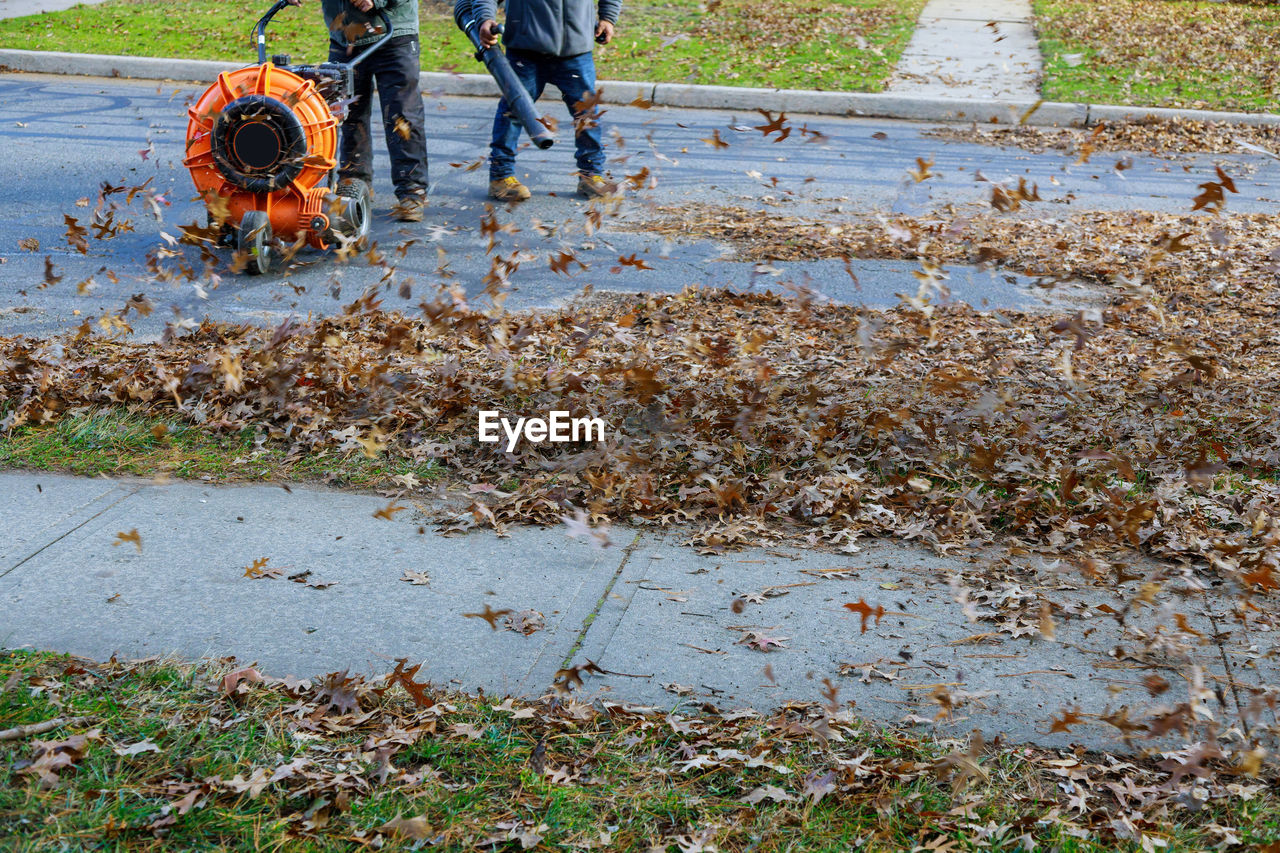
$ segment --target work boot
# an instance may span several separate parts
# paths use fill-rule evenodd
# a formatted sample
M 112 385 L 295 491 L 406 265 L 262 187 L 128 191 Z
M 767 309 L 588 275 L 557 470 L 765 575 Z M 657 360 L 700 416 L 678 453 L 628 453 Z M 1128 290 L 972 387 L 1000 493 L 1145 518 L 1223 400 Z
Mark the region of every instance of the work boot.
M 598 174 L 580 174 L 577 189 L 578 194 L 589 199 L 595 199 L 611 197 L 619 194 L 619 185 Z
M 406 196 L 399 201 L 393 213 L 397 220 L 403 222 L 422 222 L 424 213 L 425 201 L 419 196 Z
M 489 197 L 496 200 L 507 202 L 517 202 L 527 200 L 532 196 L 529 189 L 513 176 L 508 176 L 503 178 L 490 181 L 489 186 Z

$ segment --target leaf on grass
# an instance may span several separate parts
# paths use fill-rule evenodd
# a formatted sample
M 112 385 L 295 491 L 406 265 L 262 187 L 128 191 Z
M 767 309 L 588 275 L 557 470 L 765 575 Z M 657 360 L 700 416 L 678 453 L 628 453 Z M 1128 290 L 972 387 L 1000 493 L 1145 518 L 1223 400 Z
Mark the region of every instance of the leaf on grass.
M 48 788 L 58 787 L 60 780 L 59 773 L 74 766 L 83 758 L 89 743 L 102 738 L 100 729 L 95 728 L 83 734 L 75 735 L 61 741 L 35 741 L 34 746 L 34 757 L 31 763 L 18 772 L 36 776 L 41 787 Z
M 400 685 L 410 696 L 418 708 L 430 708 L 435 705 L 435 701 L 430 692 L 430 682 L 420 683 L 416 682 L 415 677 L 423 664 L 419 664 L 407 668 L 407 658 L 401 658 L 396 660 L 396 669 L 388 676 L 391 683 Z
M 378 826 L 375 831 L 395 837 L 416 840 L 422 840 L 430 838 L 434 834 L 431 826 L 425 816 L 421 816 L 406 818 L 398 816 Z
M 258 767 L 253 770 L 247 779 L 241 774 L 237 774 L 230 779 L 221 780 L 221 785 L 236 794 L 248 794 L 250 800 L 258 798 L 270 783 L 270 777 L 266 768 Z
M 159 746 L 148 739 L 143 740 L 126 746 L 114 747 L 113 750 L 118 756 L 133 756 L 147 752 L 160 752 L 161 750 Z
M 349 676 L 347 670 L 327 674 L 316 686 L 316 700 L 320 707 L 319 713 L 323 715 L 334 709 L 340 714 L 359 712 L 358 693 L 364 681 L 358 676 Z
M 255 668 L 243 668 L 229 673 L 222 678 L 222 692 L 227 696 L 245 693 L 248 684 L 262 683 L 264 679 L 261 673 Z
M 813 771 L 805 777 L 800 797 L 809 800 L 811 804 L 816 804 L 824 797 L 836 789 L 836 774 L 834 769 L 821 774 L 817 771 Z
M 794 802 L 795 797 L 779 787 L 767 784 L 756 787 L 738 801 L 750 805 L 758 804 L 766 799 L 770 799 L 776 802 Z

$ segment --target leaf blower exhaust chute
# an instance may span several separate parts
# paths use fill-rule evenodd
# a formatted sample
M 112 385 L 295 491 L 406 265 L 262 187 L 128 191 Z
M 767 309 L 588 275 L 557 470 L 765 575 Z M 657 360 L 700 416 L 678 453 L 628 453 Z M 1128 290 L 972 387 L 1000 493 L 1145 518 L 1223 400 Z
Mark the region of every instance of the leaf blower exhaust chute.
M 554 145 L 554 136 L 541 120 L 533 100 L 516 75 L 503 51 L 496 45 L 486 48 L 482 44 L 478 28 L 484 22 L 476 20 L 473 2 L 455 5 L 455 22 L 468 37 L 476 49 L 475 58 L 483 63 L 497 84 L 506 103 L 515 117 L 524 128 L 532 141 L 539 149 L 546 149 Z M 496 31 L 502 33 L 500 25 Z

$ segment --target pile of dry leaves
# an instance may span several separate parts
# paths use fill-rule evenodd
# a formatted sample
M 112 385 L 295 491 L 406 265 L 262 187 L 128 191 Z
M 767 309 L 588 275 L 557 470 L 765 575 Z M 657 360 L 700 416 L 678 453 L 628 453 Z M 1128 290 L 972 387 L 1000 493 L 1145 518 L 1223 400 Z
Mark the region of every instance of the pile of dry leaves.
M 455 292 L 424 303 L 417 318 L 381 312 L 371 298 L 354 302 L 343 316 L 270 330 L 205 326 L 161 345 L 123 343 L 82 332 L 53 342 L 11 338 L 0 344 L 0 388 L 13 405 L 2 426 L 47 423 L 83 407 L 114 405 L 183 417 L 210 430 L 252 430 L 299 453 L 390 453 L 438 460 L 482 496 L 462 524 L 557 520 L 575 505 L 596 518 L 701 522 L 709 548 L 757 537 L 766 524 L 780 519 L 811 525 L 834 544 L 877 533 L 943 544 L 984 541 L 1001 533 L 1073 549 L 1140 546 L 1152 554 L 1211 563 L 1252 588 L 1275 589 L 1280 523 L 1277 341 L 1273 333 L 1275 264 L 1266 221 L 1250 216 L 1187 218 L 1125 213 L 1113 228 L 1091 213 L 1067 224 L 1010 218 L 880 223 L 876 243 L 906 257 L 922 257 L 919 292 L 888 313 L 822 304 L 809 293 L 790 299 L 716 292 L 608 299 L 544 314 L 494 316 L 471 309 Z M 947 279 L 941 261 L 976 258 L 1047 276 L 1089 276 L 1111 287 L 1112 305 L 1062 318 L 939 305 Z M 607 419 L 610 438 L 602 444 L 520 444 L 514 452 L 476 440 L 480 410 L 533 415 L 557 410 Z M 848 252 L 874 227 L 854 225 L 813 239 Z
M 1280 150 L 1280 125 L 1245 125 L 1178 117 L 1169 119 L 1149 117 L 1141 120 L 1122 122 L 1101 122 L 1089 128 L 972 125 L 968 126 L 944 126 L 925 131 L 924 135 L 951 141 L 976 143 L 986 145 L 1011 145 L 1034 151 L 1057 150 L 1068 152 L 1086 161 L 1095 152 L 1141 152 L 1172 158 L 1195 153 L 1238 154 L 1258 148 L 1276 155 Z

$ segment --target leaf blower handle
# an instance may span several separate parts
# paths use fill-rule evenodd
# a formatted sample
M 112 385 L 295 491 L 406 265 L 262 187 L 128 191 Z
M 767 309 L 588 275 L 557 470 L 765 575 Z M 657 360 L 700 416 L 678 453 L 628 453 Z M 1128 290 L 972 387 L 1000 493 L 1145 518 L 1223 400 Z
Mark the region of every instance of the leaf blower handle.
M 347 64 L 353 67 L 363 61 L 392 38 L 393 34 L 393 27 L 389 16 L 385 9 L 379 9 L 378 13 L 383 26 L 383 35 L 378 41 L 371 45 Z
M 256 24 L 255 29 L 259 66 L 267 62 L 265 30 L 268 23 L 279 11 L 289 5 L 288 0 L 277 0 Z
M 267 25 L 274 16 L 284 8 L 292 4 L 287 0 L 277 0 L 256 24 L 255 29 L 259 66 L 267 62 L 265 30 Z M 371 45 L 347 65 L 353 66 L 359 63 L 391 39 L 393 35 L 393 27 L 390 18 L 385 9 L 379 9 L 378 13 L 383 26 L 383 35 L 378 41 Z

